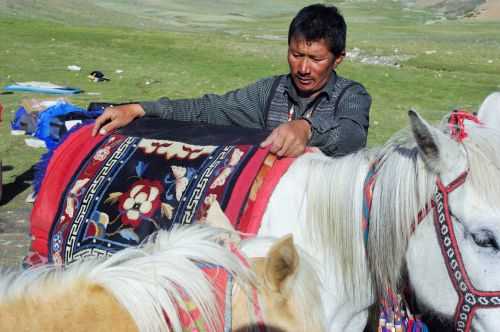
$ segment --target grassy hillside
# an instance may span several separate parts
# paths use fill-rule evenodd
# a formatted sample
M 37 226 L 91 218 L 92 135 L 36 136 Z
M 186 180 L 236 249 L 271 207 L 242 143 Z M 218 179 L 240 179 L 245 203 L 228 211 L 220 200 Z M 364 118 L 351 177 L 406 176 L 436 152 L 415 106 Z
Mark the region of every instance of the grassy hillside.
M 21 18 L 49 20 L 53 22 L 92 26 L 121 26 L 139 29 L 187 30 L 214 29 L 223 29 L 231 26 L 236 22 L 253 22 L 260 17 L 268 17 L 292 13 L 302 6 L 314 2 L 310 1 L 286 0 L 256 0 L 252 1 L 230 0 L 216 0 L 212 1 L 196 0 L 175 1 L 170 0 L 90 0 L 85 2 L 74 0 L 0 0 L 0 11 L 10 16 Z
M 289 21 L 304 2 L 291 0 L 246 2 L 239 0 L 210 1 L 193 0 L 181 2 L 153 0 L 142 1 L 94 0 L 83 3 L 72 0 L 10 1 L 0 0 L 0 86 L 15 82 L 30 81 L 44 81 L 83 88 L 86 92 L 71 98 L 72 102 L 85 107 L 91 101 L 126 101 L 154 99 L 165 95 L 174 98 L 198 96 L 208 92 L 220 93 L 247 84 L 265 76 L 286 72 L 286 35 Z M 352 55 L 340 67 L 340 74 L 361 81 L 373 96 L 369 145 L 380 144 L 407 123 L 406 112 L 412 106 L 433 122 L 438 120 L 447 112 L 457 107 L 476 109 L 485 96 L 495 90 L 500 90 L 500 41 L 498 34 L 500 23 L 483 23 L 461 20 L 437 21 L 431 12 L 400 8 L 398 2 L 388 1 L 352 1 L 336 2 L 346 16 L 349 28 L 348 48 Z M 9 120 L 23 98 L 42 98 L 47 96 L 17 93 L 0 96 L 0 101 L 5 107 L 4 121 L 0 125 L 0 157 L 8 168 L 4 175 L 4 184 L 11 184 L 35 163 L 43 151 L 26 147 L 23 137 L 9 135 Z M 88 81 L 87 74 L 96 69 L 104 72 L 112 81 L 98 84 Z M 0 206 L 0 212 L 21 206 L 27 190 L 6 205 Z M 371 64 L 387 58 L 399 66 Z M 81 72 L 69 72 L 66 67 L 73 64 L 83 67 Z

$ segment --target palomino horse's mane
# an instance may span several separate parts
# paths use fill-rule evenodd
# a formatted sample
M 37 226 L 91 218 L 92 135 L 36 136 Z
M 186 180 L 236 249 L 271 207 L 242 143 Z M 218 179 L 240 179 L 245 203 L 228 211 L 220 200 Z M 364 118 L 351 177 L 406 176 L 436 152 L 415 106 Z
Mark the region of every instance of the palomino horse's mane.
M 311 226 L 306 230 L 310 243 L 318 250 L 326 250 L 325 257 L 335 257 L 336 264 L 324 264 L 332 267 L 331 273 L 341 274 L 345 285 L 345 291 L 356 299 L 364 295 L 357 290 L 366 289 L 362 277 L 371 272 L 375 292 L 380 294 L 389 286 L 395 289 L 400 284 L 408 241 L 412 233 L 412 225 L 418 218 L 418 213 L 432 197 L 435 189 L 436 175 L 427 168 L 420 156 L 413 136 L 406 128 L 394 136 L 381 148 L 370 150 L 366 149 L 351 155 L 335 159 L 318 156 L 313 156 L 299 159 L 300 165 L 308 175 L 306 196 L 308 200 L 308 222 Z M 467 130 L 468 136 L 463 143 L 468 158 L 469 172 L 466 183 L 477 189 L 483 200 L 493 200 L 500 197 L 500 132 L 467 122 Z M 378 160 L 377 176 L 371 208 L 368 246 L 365 252 L 362 227 L 363 193 L 364 182 L 370 164 Z M 440 129 L 446 133 L 447 127 L 443 124 Z
M 255 282 L 252 272 L 244 266 L 238 258 L 225 248 L 217 243 L 216 239 L 221 235 L 221 229 L 195 226 L 178 228 L 170 232 L 159 232 L 154 239 L 140 247 L 124 249 L 106 260 L 93 259 L 67 267 L 63 273 L 61 268 L 47 265 L 25 271 L 4 273 L 0 277 L 0 302 L 8 303 L 22 297 L 41 298 L 51 295 L 47 292 L 63 292 L 80 280 L 101 286 L 110 292 L 116 299 L 131 315 L 140 331 L 168 331 L 163 312 L 168 317 L 174 331 L 182 330 L 180 321 L 178 317 L 176 303 L 182 303 L 180 288 L 200 311 L 203 318 L 210 330 L 216 330 L 220 326 L 223 313 L 219 312 L 212 285 L 200 269 L 198 263 L 221 266 L 234 276 L 236 281 L 243 285 Z

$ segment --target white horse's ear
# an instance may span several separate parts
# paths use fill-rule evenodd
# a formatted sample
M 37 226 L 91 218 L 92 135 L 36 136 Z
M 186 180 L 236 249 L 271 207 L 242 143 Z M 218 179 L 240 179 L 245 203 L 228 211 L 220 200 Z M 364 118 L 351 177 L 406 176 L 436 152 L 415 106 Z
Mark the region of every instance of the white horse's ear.
M 461 164 L 459 161 L 463 159 L 463 152 L 458 143 L 437 129 L 428 124 L 416 111 L 410 110 L 408 113 L 410 120 L 411 128 L 421 155 L 424 162 L 431 171 L 437 174 L 444 174 L 451 171 Z
M 486 97 L 479 109 L 477 114 L 478 118 L 482 124 L 490 128 L 500 130 L 500 92 L 495 92 Z
M 265 261 L 265 280 L 271 290 L 280 292 L 281 293 L 287 293 L 287 281 L 291 279 L 294 276 L 298 269 L 299 263 L 299 256 L 294 244 L 292 235 L 287 235 L 276 242 L 270 249 Z

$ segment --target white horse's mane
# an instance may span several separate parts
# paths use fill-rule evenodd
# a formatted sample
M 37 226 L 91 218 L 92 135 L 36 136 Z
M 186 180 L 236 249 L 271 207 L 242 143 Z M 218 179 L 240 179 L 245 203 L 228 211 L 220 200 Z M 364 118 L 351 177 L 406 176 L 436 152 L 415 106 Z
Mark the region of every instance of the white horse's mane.
M 168 232 L 158 232 L 154 238 L 140 247 L 126 249 L 118 252 L 106 260 L 94 259 L 71 265 L 66 270 L 53 266 L 47 265 L 25 271 L 4 273 L 0 277 L 0 301 L 5 302 L 27 296 L 38 298 L 46 296 L 43 292 L 50 287 L 51 291 L 63 292 L 80 280 L 101 286 L 112 294 L 116 299 L 131 315 L 140 331 L 165 331 L 169 330 L 164 318 L 164 313 L 167 315 L 174 331 L 182 331 L 182 326 L 177 313 L 176 303 L 183 304 L 179 290 L 180 288 L 200 310 L 203 318 L 210 330 L 216 330 L 220 326 L 223 315 L 217 308 L 213 285 L 200 269 L 196 262 L 221 266 L 234 276 L 236 281 L 242 284 L 255 283 L 254 274 L 242 264 L 238 258 L 216 241 L 223 231 L 215 228 L 194 225 L 189 227 L 180 227 Z
M 326 272 L 324 278 L 337 277 L 339 272 L 343 276 L 345 291 L 358 297 L 363 296 L 357 291 L 366 287 L 361 276 L 362 272 L 368 273 L 364 260 L 363 235 L 361 231 L 362 205 L 362 186 L 368 166 L 370 152 L 366 151 L 362 151 L 340 158 L 333 159 L 328 157 L 311 155 L 307 158 L 298 158 L 297 167 L 301 167 L 304 173 L 307 174 L 306 187 L 307 206 L 306 219 L 309 226 L 305 231 L 305 238 L 312 247 L 312 252 L 322 252 L 323 257 L 334 260 L 336 264 L 332 262 L 321 262 Z
M 342 276 L 345 287 L 344 291 L 355 299 L 360 300 L 363 295 L 359 290 L 367 288 L 363 282 L 367 273 L 371 273 L 374 291 L 379 294 L 383 293 L 388 286 L 396 290 L 401 281 L 408 240 L 412 233 L 412 225 L 418 218 L 418 213 L 431 198 L 435 190 L 436 175 L 428 169 L 421 158 L 412 135 L 406 130 L 402 130 L 391 139 L 381 148 L 370 150 L 366 149 L 344 157 L 333 159 L 321 156 L 314 156 L 298 159 L 297 164 L 308 174 L 306 196 L 308 200 L 307 220 L 310 227 L 306 230 L 309 243 L 317 250 L 322 250 L 326 259 L 335 258 L 336 264 L 325 262 L 325 267 L 334 266 L 330 272 Z M 466 182 L 474 188 L 478 188 L 477 193 L 482 195 L 481 199 L 490 201 L 500 197 L 500 132 L 467 121 L 467 138 L 462 142 L 468 156 L 469 173 Z M 377 177 L 373 192 L 370 220 L 368 245 L 365 252 L 362 226 L 363 192 L 364 182 L 370 164 L 378 159 Z M 444 132 L 448 131 L 444 124 L 439 127 Z

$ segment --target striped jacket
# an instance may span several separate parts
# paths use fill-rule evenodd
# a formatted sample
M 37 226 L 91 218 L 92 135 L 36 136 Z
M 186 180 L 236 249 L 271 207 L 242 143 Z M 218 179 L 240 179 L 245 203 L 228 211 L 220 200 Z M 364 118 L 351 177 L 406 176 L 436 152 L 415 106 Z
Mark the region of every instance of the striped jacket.
M 222 95 L 209 94 L 193 99 L 182 99 L 172 100 L 168 98 L 161 98 L 156 101 L 140 102 L 147 116 L 152 116 L 183 121 L 202 122 L 223 125 L 232 125 L 253 128 L 262 128 L 272 129 L 288 120 L 290 108 L 294 107 L 293 119 L 308 118 L 312 128 L 312 135 L 309 145 L 318 147 L 326 154 L 332 156 L 339 156 L 358 150 L 366 145 L 369 122 L 369 111 L 371 104 L 371 97 L 361 84 L 344 78 L 334 73 L 327 84 L 313 101 L 304 105 L 296 95 L 290 76 L 286 75 L 265 78 L 243 88 L 232 91 Z

